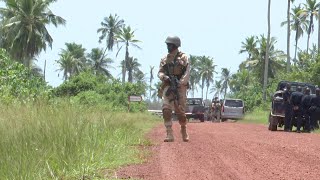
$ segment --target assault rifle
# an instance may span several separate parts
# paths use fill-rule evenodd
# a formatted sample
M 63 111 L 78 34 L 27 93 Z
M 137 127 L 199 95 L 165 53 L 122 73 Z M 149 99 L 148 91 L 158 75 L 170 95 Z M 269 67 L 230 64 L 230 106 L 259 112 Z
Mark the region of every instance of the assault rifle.
M 172 75 L 170 75 L 169 78 L 170 86 L 166 92 L 166 94 L 164 95 L 168 96 L 172 93 L 174 98 L 169 101 L 172 102 L 170 101 L 175 101 L 179 102 L 179 93 L 178 91 L 179 81 L 177 77 L 178 76 Z

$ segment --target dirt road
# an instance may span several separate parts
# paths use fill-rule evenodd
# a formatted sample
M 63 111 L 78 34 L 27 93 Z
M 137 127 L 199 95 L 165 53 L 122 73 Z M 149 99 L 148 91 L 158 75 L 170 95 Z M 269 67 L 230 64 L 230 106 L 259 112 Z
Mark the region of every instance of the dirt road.
M 190 142 L 182 142 L 179 130 L 179 126 L 176 122 L 174 125 L 175 142 L 169 143 L 163 143 L 165 131 L 162 125 L 156 128 L 148 135 L 155 145 L 150 147 L 153 154 L 146 163 L 138 165 L 134 165 L 122 168 L 117 173 L 117 178 L 121 178 L 125 179 L 136 178 L 152 180 L 218 180 L 223 179 L 227 180 L 234 179 L 252 180 L 277 179 L 320 179 L 320 134 L 311 134 L 279 131 L 275 132 L 268 131 L 266 125 L 260 125 L 224 122 L 218 123 L 204 122 L 206 123 L 189 123 L 188 127 L 190 138 Z

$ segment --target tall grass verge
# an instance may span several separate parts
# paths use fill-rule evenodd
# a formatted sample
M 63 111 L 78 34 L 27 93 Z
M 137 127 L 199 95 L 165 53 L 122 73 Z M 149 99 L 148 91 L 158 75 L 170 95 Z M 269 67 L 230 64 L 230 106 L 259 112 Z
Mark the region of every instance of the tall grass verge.
M 266 124 L 266 125 L 268 124 L 268 120 L 269 114 L 270 112 L 265 110 L 259 109 L 257 109 L 251 112 L 246 113 L 244 119 L 238 122 L 249 123 L 262 124 Z
M 96 178 L 100 176 L 99 171 L 106 168 L 111 169 L 127 164 L 140 162 L 139 152 L 136 146 L 151 143 L 144 139 L 144 134 L 152 127 L 160 122 L 158 117 L 143 113 L 136 114 L 130 113 L 116 113 L 110 112 L 100 109 L 80 107 L 66 103 L 61 103 L 63 104 L 52 106 L 44 104 L 34 105 L 0 106 L 0 179 L 79 179 L 85 177 L 92 177 Z

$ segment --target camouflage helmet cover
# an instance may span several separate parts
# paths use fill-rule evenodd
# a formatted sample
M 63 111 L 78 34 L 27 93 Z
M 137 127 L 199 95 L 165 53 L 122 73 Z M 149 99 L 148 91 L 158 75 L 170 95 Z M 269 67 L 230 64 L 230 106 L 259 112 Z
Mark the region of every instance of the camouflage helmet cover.
M 165 41 L 165 43 L 170 43 L 176 45 L 178 47 L 182 46 L 181 45 L 181 41 L 179 37 L 175 36 L 168 36 Z

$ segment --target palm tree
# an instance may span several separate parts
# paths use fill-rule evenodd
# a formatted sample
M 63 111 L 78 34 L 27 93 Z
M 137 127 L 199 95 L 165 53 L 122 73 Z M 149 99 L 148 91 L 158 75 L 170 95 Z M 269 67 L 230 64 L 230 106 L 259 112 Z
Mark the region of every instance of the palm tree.
M 280 50 L 275 49 L 276 40 L 275 37 L 270 38 L 270 41 L 268 47 L 268 56 L 266 51 L 267 49 L 267 38 L 262 35 L 261 34 L 261 39 L 257 40 L 259 41 L 259 52 L 258 56 L 254 57 L 253 60 L 245 62 L 249 67 L 250 65 L 250 73 L 252 73 L 256 75 L 261 80 L 260 83 L 262 84 L 264 83 L 265 67 L 265 63 L 266 57 L 269 57 L 268 60 L 268 78 L 274 78 L 277 72 L 283 70 L 281 69 L 285 68 L 283 63 L 284 59 L 286 56 L 284 52 Z
M 255 36 L 250 36 L 245 39 L 245 42 L 242 42 L 241 51 L 240 49 L 239 54 L 246 53 L 244 52 L 248 53 L 248 60 L 252 60 L 251 59 L 254 54 L 257 54 L 257 37 Z
M 214 93 L 215 98 L 216 97 L 219 97 L 220 99 L 220 94 L 222 91 L 222 80 L 217 80 L 219 81 L 215 80 L 214 86 L 210 89 L 210 93 Z
M 244 69 L 243 69 L 232 75 L 230 80 L 229 87 L 231 92 L 238 92 L 242 90 L 247 88 L 249 84 L 249 74 L 248 70 Z
M 114 16 L 111 14 L 110 13 L 109 17 L 105 17 L 101 24 L 102 27 L 97 30 L 97 33 L 101 33 L 101 35 L 99 38 L 99 43 L 101 43 L 103 39 L 106 39 L 106 47 L 103 53 L 103 56 L 105 56 L 107 50 L 112 51 L 115 43 L 116 41 L 116 37 L 114 36 L 119 33 L 121 28 L 125 25 L 123 19 L 120 20 L 118 15 L 116 13 Z
M 206 100 L 207 98 L 208 90 L 210 86 L 210 85 L 213 81 L 214 73 L 216 73 L 215 69 L 216 65 L 214 65 L 213 60 L 211 57 L 201 56 L 200 58 L 199 56 L 199 61 L 201 61 L 201 65 L 199 67 L 199 72 L 201 79 L 202 99 L 203 97 L 203 90 L 206 85 L 207 90 L 206 91 Z
M 149 97 L 151 101 L 151 94 L 152 86 L 152 82 L 154 78 L 153 73 L 153 69 L 154 71 L 155 66 L 150 66 L 150 73 L 149 88 Z
M 227 92 L 227 90 L 229 86 L 231 78 L 231 75 L 230 70 L 229 70 L 226 68 L 222 68 L 221 76 L 222 86 L 221 91 L 224 91 L 224 99 L 225 99 Z
M 320 3 L 317 3 L 316 0 L 306 0 L 306 1 L 305 5 L 304 3 L 305 9 L 300 12 L 306 17 L 310 16 L 309 17 L 309 24 L 307 32 L 308 36 L 307 41 L 307 52 L 308 54 L 309 46 L 310 36 L 313 31 L 314 27 L 314 21 L 313 23 L 314 17 L 315 16 L 317 16 L 317 9 L 320 8 Z
M 190 67 L 191 65 L 190 72 L 190 77 L 189 82 L 190 88 L 192 92 L 192 97 L 194 97 L 194 93 L 196 89 L 197 91 L 197 82 L 199 82 L 201 77 L 199 73 L 198 74 L 200 64 L 199 61 L 199 57 L 191 55 L 190 54 L 189 63 Z
M 61 67 L 57 70 L 63 72 L 63 77 L 65 82 L 67 80 L 71 77 L 72 73 L 73 59 L 73 57 L 70 52 L 69 52 L 58 54 L 60 55 L 60 59 L 55 61 L 57 62 L 56 63 Z M 59 77 L 59 74 L 58 75 Z
M 292 7 L 292 13 L 290 14 L 292 19 L 290 21 L 291 30 L 295 31 L 295 50 L 294 57 L 293 61 L 295 62 L 297 61 L 296 57 L 297 55 L 298 41 L 303 35 L 304 31 L 307 31 L 309 21 L 307 20 L 306 20 L 305 16 L 301 16 L 301 12 L 302 10 L 301 5 L 297 6 L 296 5 L 293 9 Z M 285 21 L 281 23 L 281 26 L 283 26 L 289 22 Z
M 154 99 L 158 99 L 159 101 L 159 97 L 157 96 L 158 90 L 160 87 L 162 83 L 163 82 L 159 81 L 155 83 L 154 86 L 154 87 L 156 87 L 151 89 L 153 93 L 152 92 L 151 98 Z
M 266 94 L 267 85 L 268 71 L 269 61 L 269 57 L 270 37 L 271 30 L 270 19 L 270 14 L 271 4 L 271 0 L 268 0 L 268 29 L 267 42 L 266 46 L 265 63 L 264 74 L 263 81 L 264 79 L 263 88 L 263 100 L 266 101 Z
M 88 67 L 87 60 L 85 56 L 85 53 L 86 49 L 82 47 L 82 45 L 81 44 L 77 44 L 73 42 L 74 43 L 65 43 L 66 47 L 67 48 L 62 50 L 62 54 L 68 53 L 72 56 L 72 60 L 71 74 L 70 76 L 72 76 L 75 74 L 79 74 L 80 72 Z
M 132 83 L 133 81 L 133 72 L 138 72 L 139 68 L 141 65 L 138 61 L 138 59 L 136 58 L 130 57 L 126 63 L 126 65 L 128 73 L 128 82 Z
M 0 8 L 0 15 L 2 19 L 2 23 L 1 30 L 5 39 L 2 43 L 4 47 L 11 55 L 15 59 L 19 60 L 28 67 L 30 67 L 32 59 L 39 54 L 42 50 L 46 50 L 47 46 L 52 47 L 53 39 L 47 30 L 46 26 L 52 24 L 56 27 L 59 25 L 65 25 L 66 21 L 62 18 L 53 14 L 49 7 L 53 0 L 2 0 L 6 3 L 6 8 Z
M 286 69 L 288 73 L 290 70 L 290 37 L 291 33 L 290 22 L 291 22 L 290 19 L 290 7 L 292 2 L 293 4 L 294 0 L 288 0 L 287 5 L 288 3 L 287 8 L 287 64 Z
M 101 33 L 101 35 L 99 38 L 99 43 L 103 42 L 101 41 L 106 38 L 106 42 L 107 46 L 106 49 L 112 51 L 116 40 L 115 38 L 116 34 L 120 32 L 120 30 L 124 25 L 124 20 L 119 20 L 119 17 L 116 13 L 113 17 L 110 13 L 109 17 L 105 17 L 101 24 L 102 27 L 97 30 L 97 33 Z
M 91 51 L 91 53 L 87 55 L 89 63 L 94 73 L 94 74 L 98 75 L 99 74 L 105 75 L 107 77 L 112 77 L 112 76 L 109 70 L 107 69 L 112 68 L 114 68 L 109 64 L 113 63 L 113 60 L 111 58 L 107 58 L 106 55 L 103 55 L 103 49 L 97 48 L 93 48 Z
M 127 62 L 129 58 L 129 45 L 130 45 L 136 48 L 141 49 L 136 43 L 142 42 L 140 41 L 135 39 L 134 32 L 136 31 L 132 31 L 130 26 L 124 26 L 119 32 L 116 36 L 117 42 L 122 44 L 119 48 L 119 49 L 116 55 L 119 53 L 123 46 L 125 46 L 126 50 L 125 55 L 125 60 L 123 61 Z M 122 80 L 123 84 L 125 81 L 126 71 L 126 63 L 124 63 L 124 64 L 122 67 Z
M 139 69 L 135 69 L 133 72 L 133 82 L 141 83 L 145 83 L 146 85 L 145 80 L 145 74 Z
M 264 75 L 265 67 L 265 62 L 267 43 L 267 38 L 263 35 L 261 35 L 261 36 L 258 40 L 259 45 L 258 52 L 250 61 L 246 61 L 242 63 L 243 65 L 241 66 L 248 66 L 249 73 L 254 73 L 261 80 L 261 84 L 263 84 Z M 269 57 L 268 59 L 269 63 L 268 68 L 268 77 L 274 78 L 276 73 L 281 70 L 282 70 L 283 66 L 283 60 L 286 56 L 283 51 L 275 49 L 276 40 L 273 36 L 270 40 L 268 50 L 269 48 Z M 254 76 L 249 76 L 252 77 Z

